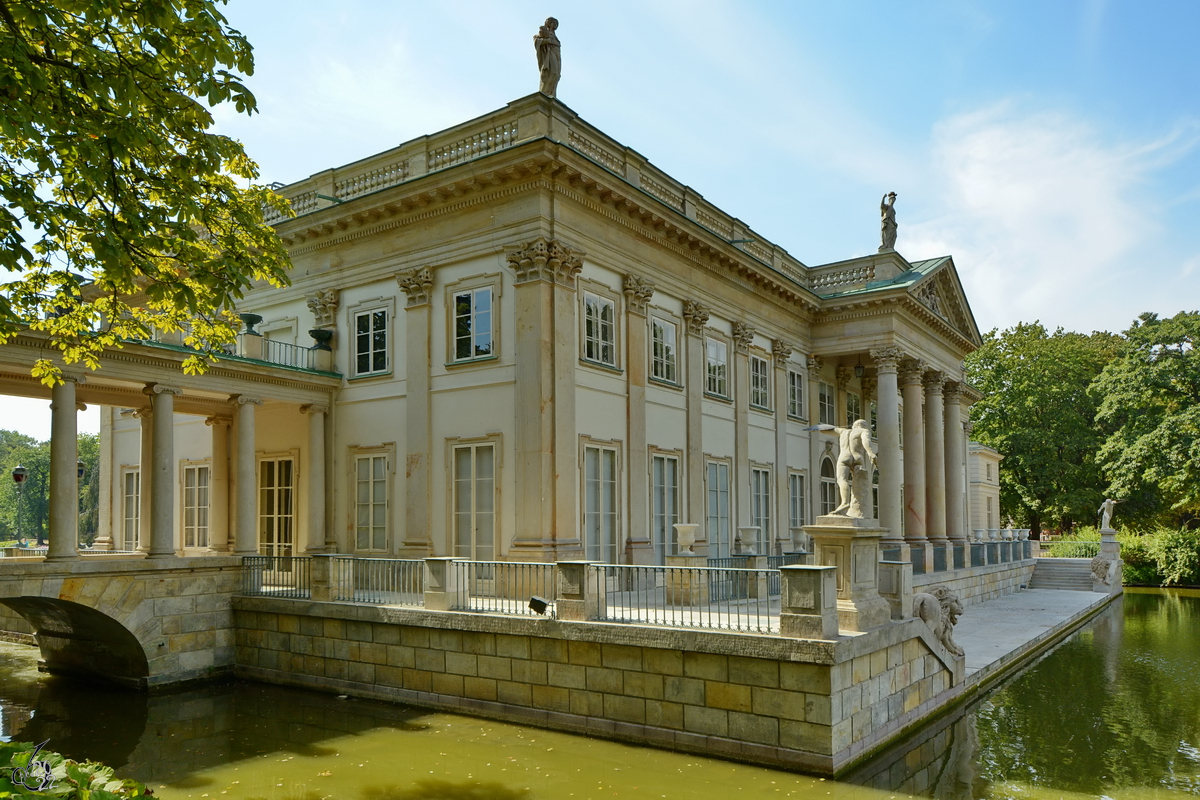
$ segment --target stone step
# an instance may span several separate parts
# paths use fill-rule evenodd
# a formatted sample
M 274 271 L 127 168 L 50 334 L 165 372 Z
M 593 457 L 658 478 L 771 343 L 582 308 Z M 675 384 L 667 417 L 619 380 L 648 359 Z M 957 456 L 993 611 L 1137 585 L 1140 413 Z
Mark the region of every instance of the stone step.
M 1077 558 L 1071 559 L 1039 558 L 1035 563 L 1034 573 L 1030 581 L 1030 588 L 1081 591 L 1092 591 L 1093 581 L 1089 559 Z

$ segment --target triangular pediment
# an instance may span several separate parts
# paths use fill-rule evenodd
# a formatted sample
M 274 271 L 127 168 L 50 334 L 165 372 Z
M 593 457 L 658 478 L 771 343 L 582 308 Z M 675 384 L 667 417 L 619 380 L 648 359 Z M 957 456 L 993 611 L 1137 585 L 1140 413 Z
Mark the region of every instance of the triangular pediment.
M 916 301 L 968 339 L 977 345 L 982 344 L 982 340 L 951 257 L 913 263 L 914 271 L 925 274 L 921 278 L 913 282 L 908 291 Z

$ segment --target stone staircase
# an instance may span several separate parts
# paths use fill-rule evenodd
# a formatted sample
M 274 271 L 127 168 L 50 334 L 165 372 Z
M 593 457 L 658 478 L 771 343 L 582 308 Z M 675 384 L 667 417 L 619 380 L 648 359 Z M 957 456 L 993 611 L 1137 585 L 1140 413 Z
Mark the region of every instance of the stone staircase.
M 1089 558 L 1037 558 L 1029 589 L 1048 589 L 1082 591 L 1092 591 L 1093 581 Z

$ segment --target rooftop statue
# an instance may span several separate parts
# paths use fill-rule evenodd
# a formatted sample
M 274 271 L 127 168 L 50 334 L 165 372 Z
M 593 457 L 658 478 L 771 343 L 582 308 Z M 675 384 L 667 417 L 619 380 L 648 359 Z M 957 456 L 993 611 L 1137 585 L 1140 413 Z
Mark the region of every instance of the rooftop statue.
M 894 204 L 897 196 L 895 192 L 891 192 L 884 196 L 881 202 L 881 245 L 878 252 L 894 250 L 897 236 L 897 224 L 895 216 Z
M 863 519 L 862 507 L 869 485 L 867 462 L 877 469 L 877 455 L 871 447 L 871 435 L 868 423 L 860 418 L 848 428 L 825 424 L 814 426 L 813 430 L 833 430 L 839 434 L 839 453 L 836 472 L 837 482 L 840 494 L 840 504 L 831 514 Z
M 535 47 L 540 74 L 540 92 L 551 97 L 556 97 L 556 89 L 561 73 L 561 44 L 555 32 L 558 26 L 558 20 L 549 16 L 534 38 Z

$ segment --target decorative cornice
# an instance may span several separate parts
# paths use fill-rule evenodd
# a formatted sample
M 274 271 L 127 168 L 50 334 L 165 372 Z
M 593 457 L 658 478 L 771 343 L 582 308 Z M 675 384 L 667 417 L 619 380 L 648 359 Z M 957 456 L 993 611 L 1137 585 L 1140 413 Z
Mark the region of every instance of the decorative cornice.
M 425 266 L 400 272 L 396 276 L 397 283 L 407 296 L 407 307 L 410 308 L 429 304 L 431 302 L 434 283 L 431 267 Z
M 904 357 L 904 353 L 900 348 L 891 346 L 874 348 L 869 351 L 869 356 L 875 363 L 877 371 L 893 372 L 897 371 L 900 360 Z
M 710 309 L 696 300 L 684 300 L 683 315 L 686 322 L 687 332 L 694 336 L 702 336 L 710 316 Z
M 650 280 L 630 274 L 624 278 L 623 290 L 626 300 L 627 309 L 631 312 L 644 316 L 647 312 L 648 304 L 655 291 L 655 284 Z
M 753 342 L 754 337 L 757 332 L 755 327 L 743 322 L 733 322 L 732 333 L 736 352 L 747 353 Z
M 946 373 L 936 370 L 928 370 L 924 375 L 924 383 L 926 396 L 935 396 L 940 395 L 947 378 Z
M 340 304 L 339 292 L 336 288 L 317 289 L 315 294 L 307 298 L 307 306 L 314 316 L 314 322 L 317 327 L 333 327 L 336 323 L 336 314 Z
M 793 351 L 793 347 L 782 339 L 775 339 L 772 343 L 772 352 L 776 365 L 782 368 L 786 366 L 790 358 Z
M 515 284 L 520 284 L 536 281 L 544 281 L 574 288 L 576 276 L 581 272 L 584 253 L 561 243 L 557 239 L 538 238 L 507 251 L 506 259 L 516 275 Z
M 925 362 L 916 358 L 905 358 L 901 360 L 899 367 L 899 381 L 901 385 L 920 385 L 923 380 L 923 376 L 927 366 Z

